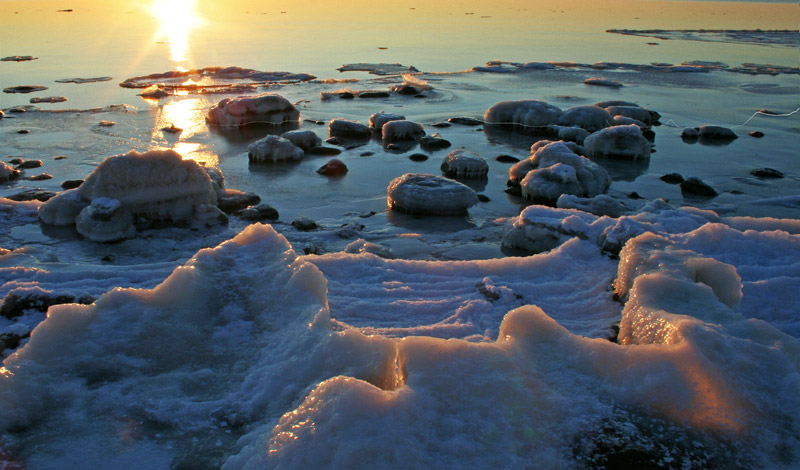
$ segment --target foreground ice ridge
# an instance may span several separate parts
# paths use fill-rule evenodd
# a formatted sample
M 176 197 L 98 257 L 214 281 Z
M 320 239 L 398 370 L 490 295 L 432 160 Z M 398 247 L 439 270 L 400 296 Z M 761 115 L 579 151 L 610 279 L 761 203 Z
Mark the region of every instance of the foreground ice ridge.
M 336 312 L 329 310 L 325 277 L 270 227 L 256 224 L 214 249 L 203 249 L 154 289 L 116 289 L 90 305 L 55 305 L 22 348 L 4 361 L 0 379 L 0 428 L 17 436 L 6 455 L 18 456 L 32 467 L 118 468 L 131 460 L 146 468 L 349 468 L 444 467 L 513 468 L 535 461 L 540 468 L 577 468 L 618 458 L 633 450 L 656 463 L 668 457 L 675 468 L 736 466 L 742 468 L 792 466 L 800 454 L 800 343 L 762 321 L 746 318 L 735 309 L 743 302 L 740 279 L 735 267 L 700 254 L 698 249 L 744 236 L 755 242 L 758 232 L 731 230 L 715 225 L 701 227 L 714 242 L 703 242 L 699 232 L 671 237 L 647 233 L 632 239 L 621 253 L 616 291 L 625 304 L 618 343 L 572 334 L 536 305 L 525 305 L 506 313 L 496 339 L 476 342 L 411 335 L 401 339 L 365 335 L 335 320 Z M 609 261 L 583 240 L 569 240 L 568 251 L 587 260 Z M 781 221 L 735 220 L 740 227 L 781 227 Z M 329 259 L 331 263 L 377 259 L 369 253 Z M 494 260 L 496 270 L 514 269 L 521 258 Z M 463 263 L 436 262 L 430 268 L 457 272 Z M 500 287 L 476 278 L 490 292 Z M 81 448 L 76 460 L 64 448 Z
M 208 172 L 193 160 L 185 160 L 174 150 L 153 150 L 143 153 L 132 151 L 123 155 L 108 157 L 89 174 L 81 186 L 75 189 L 63 191 L 39 207 L 39 217 L 43 223 L 60 226 L 75 224 L 80 233 L 93 240 L 103 242 L 120 240 L 132 236 L 135 232 L 135 217 L 150 221 L 191 221 L 201 214 L 204 221 L 209 222 L 215 217 L 225 219 L 224 215 L 217 207 L 217 191 Z M 221 191 L 221 173 L 216 184 Z

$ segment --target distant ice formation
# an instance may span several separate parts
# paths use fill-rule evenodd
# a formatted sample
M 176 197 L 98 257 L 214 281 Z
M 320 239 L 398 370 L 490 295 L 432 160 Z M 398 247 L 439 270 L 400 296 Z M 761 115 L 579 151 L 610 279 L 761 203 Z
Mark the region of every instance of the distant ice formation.
M 468 208 L 478 203 L 478 198 L 476 194 L 470 187 L 447 178 L 428 174 L 418 174 L 408 173 L 392 180 L 387 189 L 387 202 L 389 209 L 421 215 L 463 215 L 467 213 Z
M 256 123 L 261 124 L 278 125 L 299 122 L 300 114 L 293 104 L 283 97 L 276 94 L 264 94 L 256 96 L 242 96 L 234 98 L 225 98 L 211 108 L 205 118 L 209 125 L 225 127 L 237 127 Z

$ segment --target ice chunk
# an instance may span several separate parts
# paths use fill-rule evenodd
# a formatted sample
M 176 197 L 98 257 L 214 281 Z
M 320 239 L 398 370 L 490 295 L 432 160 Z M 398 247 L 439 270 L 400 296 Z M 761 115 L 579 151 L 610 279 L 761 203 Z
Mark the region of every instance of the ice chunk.
M 67 190 L 50 199 L 39 208 L 39 217 L 43 223 L 51 225 L 62 226 L 66 226 L 74 224 L 76 218 L 81 212 L 86 207 L 92 202 L 86 199 L 76 190 Z
M 536 169 L 528 173 L 520 183 L 522 194 L 525 198 L 535 201 L 555 202 L 562 194 L 582 195 L 583 191 L 577 179 L 575 169 L 571 166 L 561 163 L 557 163 L 548 167 Z
M 264 94 L 256 96 L 242 96 L 234 98 L 225 98 L 211 108 L 206 117 L 206 121 L 211 125 L 225 127 L 236 127 L 256 123 L 261 124 L 278 125 L 299 122 L 300 114 L 293 104 L 283 97 L 277 94 Z
M 425 131 L 422 125 L 408 120 L 389 120 L 382 126 L 382 137 L 384 146 L 394 142 L 406 140 L 417 141 L 426 135 Z
M 136 229 L 133 223 L 133 216 L 129 210 L 123 207 L 120 201 L 106 197 L 100 197 L 93 199 L 91 204 L 83 209 L 75 220 L 76 228 L 79 233 L 89 239 L 98 242 L 111 242 L 118 241 L 135 236 Z
M 293 130 L 281 134 L 281 137 L 290 141 L 291 143 L 305 151 L 307 151 L 322 144 L 321 138 L 311 131 L 307 130 L 306 131 L 300 130 Z
M 391 181 L 387 189 L 387 201 L 389 209 L 398 210 L 414 214 L 427 215 L 461 215 L 466 214 L 468 208 L 478 203 L 478 197 L 472 189 L 465 185 L 443 177 L 427 174 L 419 174 L 407 173 Z
M 560 140 L 567 141 L 582 145 L 586 137 L 590 136 L 590 132 L 580 127 L 569 127 L 557 125 L 548 126 L 548 131 L 552 132 Z
M 648 110 L 648 109 L 637 106 L 612 105 L 605 108 L 608 113 L 614 117 L 621 116 L 633 119 L 642 122 L 648 126 L 651 126 L 657 122 L 660 117 L 658 113 Z
M 260 163 L 266 162 L 272 163 L 301 160 L 304 155 L 303 149 L 294 145 L 291 141 L 285 138 L 273 135 L 269 135 L 264 138 L 253 143 L 248 146 L 248 157 L 251 162 Z
M 584 143 L 584 147 L 590 157 L 603 157 L 632 159 L 649 158 L 651 150 L 649 141 L 644 137 L 640 128 L 635 125 L 623 125 L 610 127 L 594 133 L 585 139 Z
M 442 170 L 447 177 L 469 179 L 479 179 L 487 176 L 489 168 L 486 160 L 482 158 L 475 153 L 467 150 L 459 149 L 451 152 L 446 156 L 441 166 Z
M 404 120 L 406 119 L 404 115 L 397 114 L 393 113 L 388 113 L 382 111 L 371 115 L 369 119 L 369 127 L 374 131 L 381 132 L 384 124 L 390 121 L 400 120 Z
M 330 120 L 328 127 L 329 127 L 329 135 L 332 137 L 355 138 L 369 138 L 372 134 L 372 133 L 369 127 L 356 121 L 340 118 Z
M 558 120 L 558 124 L 562 126 L 577 127 L 584 129 L 589 132 L 594 132 L 612 125 L 612 115 L 606 110 L 597 106 L 578 106 L 569 109 L 563 112 Z
M 484 120 L 487 124 L 502 125 L 510 126 L 523 132 L 534 133 L 545 131 L 547 126 L 557 123 L 562 113 L 561 109 L 557 107 L 540 100 L 521 100 L 519 101 L 506 101 L 500 102 L 490 107 L 486 112 L 484 116 Z

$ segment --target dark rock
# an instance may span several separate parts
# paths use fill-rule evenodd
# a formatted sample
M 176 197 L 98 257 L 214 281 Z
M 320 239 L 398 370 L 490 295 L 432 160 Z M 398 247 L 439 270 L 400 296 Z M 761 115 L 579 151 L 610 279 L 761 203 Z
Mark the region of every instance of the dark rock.
M 429 150 L 429 151 L 447 148 L 451 146 L 451 143 L 447 140 L 440 137 L 432 136 L 424 136 L 420 141 L 420 147 L 425 150 Z
M 337 93 L 334 95 L 341 99 L 354 99 L 355 95 L 353 93 L 344 91 L 346 92 L 343 92 Z
M 305 217 L 300 217 L 291 222 L 292 226 L 301 231 L 310 231 L 319 228 L 315 221 L 309 218 Z
M 705 125 L 700 127 L 699 134 L 700 139 L 720 141 L 729 141 L 739 138 L 731 129 L 719 126 Z
M 333 156 L 341 154 L 341 150 L 333 147 L 317 146 L 319 147 L 313 147 L 306 152 L 311 155 L 320 156 Z
M 29 56 L 10 56 L 6 57 L 0 58 L 0 61 L 10 61 L 19 62 L 36 60 L 38 59 L 37 57 Z
M 511 164 L 519 162 L 520 160 L 519 158 L 508 155 L 499 155 L 495 157 L 495 160 L 501 163 L 504 163 Z
M 427 155 L 419 153 L 415 153 L 411 155 L 410 154 L 409 159 L 416 162 L 420 162 L 428 160 L 429 157 Z
M 418 95 L 422 90 L 410 84 L 405 83 L 401 85 L 393 86 L 391 89 L 392 92 L 402 95 Z
M 348 222 L 348 223 L 341 225 L 339 229 L 336 230 L 336 234 L 341 238 L 350 239 L 357 237 L 359 232 L 365 228 L 365 226 L 356 222 Z
M 483 194 L 477 194 L 478 200 L 481 202 L 490 202 L 491 200 L 489 197 Z
M 57 193 L 40 189 L 28 189 L 18 193 L 14 194 L 6 197 L 9 199 L 15 201 L 27 201 L 36 200 L 44 202 L 55 196 Z
M 52 96 L 50 97 L 34 97 L 29 100 L 31 104 L 46 103 L 55 103 L 66 102 L 68 98 L 61 96 Z
M 660 177 L 661 180 L 669 184 L 679 184 L 683 182 L 684 181 L 684 177 L 678 173 L 670 173 L 664 175 Z
M 79 187 L 83 182 L 83 180 L 67 180 L 63 182 L 62 181 L 61 187 L 66 190 L 71 189 L 73 189 Z
M 183 132 L 183 129 L 181 128 L 176 127 L 174 124 L 170 123 L 169 126 L 162 127 L 160 130 L 167 133 L 174 134 L 179 134 Z
M 95 299 L 87 295 L 76 297 L 72 295 L 57 295 L 52 292 L 36 287 L 30 288 L 20 288 L 12 290 L 4 297 L 0 306 L 0 316 L 11 319 L 21 316 L 28 310 L 35 310 L 41 312 L 46 312 L 49 307 L 53 305 L 72 303 L 89 304 L 93 303 Z
M 55 159 L 53 160 L 57 161 L 64 160 L 69 158 L 63 155 L 60 155 L 53 158 Z
M 507 186 L 504 192 L 510 195 L 517 196 L 522 196 L 521 188 L 519 185 L 507 184 Z
M 22 340 L 30 336 L 30 332 L 23 335 L 18 335 L 14 333 L 0 333 L 0 352 L 7 350 L 14 350 L 21 344 Z
M 266 220 L 276 220 L 279 218 L 279 214 L 277 210 L 269 204 L 263 203 L 236 212 L 234 215 L 244 220 L 256 222 Z
M 391 97 L 389 92 L 381 91 L 365 91 L 358 94 L 359 99 L 360 98 L 387 98 Z
M 448 122 L 455 124 L 463 125 L 468 126 L 474 126 L 483 125 L 484 123 L 483 121 L 478 119 L 467 117 L 453 117 L 448 119 Z
M 52 175 L 45 173 L 40 173 L 42 174 L 32 176 L 28 178 L 29 180 L 34 181 L 42 181 L 52 179 L 53 177 Z
M 432 127 L 439 128 L 446 128 L 451 127 L 451 124 L 446 122 L 439 122 L 431 125 Z
M 320 248 L 312 245 L 313 246 L 307 246 L 303 248 L 303 251 L 305 255 L 311 255 L 309 254 L 319 255 L 321 252 Z
M 25 160 L 18 164 L 17 163 L 17 168 L 20 169 L 31 169 L 38 168 L 42 166 L 42 161 L 40 160 Z
M 22 129 L 17 131 L 18 134 L 29 134 L 30 132 L 30 130 L 26 129 Z
M 331 137 L 327 139 L 326 138 L 325 142 L 332 145 L 340 145 L 342 140 L 337 137 Z
M 10 160 L 9 159 L 9 163 L 13 165 L 19 165 L 25 161 L 25 160 L 19 157 L 17 157 Z
M 761 138 L 765 136 L 765 135 L 763 132 L 759 131 L 752 131 L 747 134 L 755 138 Z
M 257 194 L 245 192 L 233 189 L 226 189 L 223 196 L 219 197 L 218 204 L 219 209 L 228 214 L 234 213 L 250 206 L 258 204 L 262 199 Z
M 685 141 L 688 142 L 696 142 L 699 138 L 699 128 L 686 128 L 682 130 L 680 137 Z
M 718 195 L 717 191 L 715 190 L 709 185 L 696 177 L 689 177 L 680 184 L 681 191 L 688 194 L 706 197 L 714 197 Z
M 374 155 L 374 152 L 370 151 L 365 151 L 367 152 L 363 152 L 358 156 L 362 157 L 366 157 Z
M 29 93 L 47 90 L 48 88 L 44 86 L 24 85 L 18 86 L 8 87 L 4 89 L 4 93 L 12 94 L 17 93 Z
M 310 119 L 304 119 L 304 121 L 318 125 L 323 125 L 327 124 L 323 121 Z
M 317 173 L 327 176 L 332 177 L 337 177 L 342 176 L 348 172 L 347 166 L 341 160 L 333 158 L 324 165 L 317 170 Z
M 656 134 L 655 133 L 652 129 L 643 129 L 642 132 L 643 137 L 645 137 L 648 141 L 653 142 L 655 138 Z
M 101 120 L 98 124 L 98 126 L 103 127 L 113 127 L 116 123 L 113 121 L 105 120 Z
M 644 198 L 637 193 L 638 192 L 633 191 L 627 195 L 628 198 L 638 200 L 638 199 L 642 199 Z
M 750 175 L 751 174 L 757 177 L 764 178 L 784 178 L 785 175 L 781 172 L 777 170 L 770 168 L 764 168 L 757 168 L 750 171 Z

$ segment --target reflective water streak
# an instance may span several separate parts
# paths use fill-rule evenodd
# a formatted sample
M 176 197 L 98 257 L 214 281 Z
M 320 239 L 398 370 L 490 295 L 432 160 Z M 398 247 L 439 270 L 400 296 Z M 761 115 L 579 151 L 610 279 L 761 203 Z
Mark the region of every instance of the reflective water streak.
M 170 44 L 171 60 L 177 62 L 182 62 L 188 60 L 189 46 L 189 37 L 191 30 L 202 24 L 202 19 L 195 12 L 196 0 L 156 0 L 149 6 L 149 11 L 160 23 L 157 34 L 158 38 L 166 38 Z

